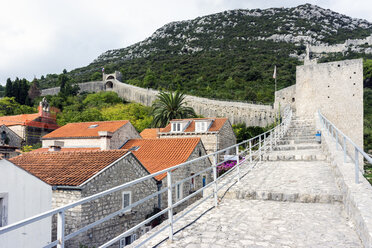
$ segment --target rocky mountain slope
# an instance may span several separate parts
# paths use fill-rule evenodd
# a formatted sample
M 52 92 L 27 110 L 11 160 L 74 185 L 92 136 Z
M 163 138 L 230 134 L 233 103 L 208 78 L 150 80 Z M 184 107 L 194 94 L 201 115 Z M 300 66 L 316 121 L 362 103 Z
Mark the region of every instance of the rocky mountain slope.
M 99 79 L 101 68 L 105 66 L 105 72 L 109 73 L 119 69 L 123 75 L 123 81 L 137 86 L 171 90 L 180 89 L 189 94 L 212 98 L 229 99 L 249 101 L 272 102 L 274 93 L 272 74 L 274 65 L 278 67 L 278 89 L 283 88 L 295 83 L 295 66 L 301 64 L 305 54 L 305 44 L 324 47 L 342 45 L 342 49 L 328 55 L 326 59 L 339 58 L 340 53 L 348 58 L 362 56 L 369 57 L 368 52 L 372 46 L 372 38 L 370 43 L 364 41 L 372 32 L 372 24 L 365 20 L 352 18 L 314 5 L 306 4 L 291 8 L 278 8 L 245 10 L 241 9 L 226 11 L 190 20 L 169 23 L 155 31 L 152 36 L 131 46 L 120 49 L 106 51 L 89 65 L 69 72 L 69 76 L 76 82 L 81 82 Z M 57 75 L 49 75 L 40 81 L 43 88 L 55 86 Z M 360 39 L 357 45 L 345 46 L 348 39 Z M 324 57 L 324 52 L 319 53 Z

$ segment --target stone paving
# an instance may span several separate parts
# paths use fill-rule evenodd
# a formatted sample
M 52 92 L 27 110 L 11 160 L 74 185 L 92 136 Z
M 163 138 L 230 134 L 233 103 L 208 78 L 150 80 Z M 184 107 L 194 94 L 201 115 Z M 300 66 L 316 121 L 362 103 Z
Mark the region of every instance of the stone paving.
M 216 209 L 211 198 L 174 224 L 174 241 L 169 242 L 167 229 L 143 246 L 148 247 L 190 248 L 195 247 L 284 247 L 288 248 L 301 247 L 363 247 L 358 235 L 355 230 L 354 223 L 347 216 L 342 203 L 343 197 L 335 181 L 330 164 L 324 161 L 326 157 L 321 151 L 312 138 L 307 137 L 308 133 L 314 133 L 312 124 L 307 121 L 294 120 L 285 142 L 274 151 L 263 157 L 268 160 L 253 165 L 246 162 L 241 168 L 241 175 L 245 175 L 236 184 L 234 179 L 219 192 L 219 204 Z M 132 244 L 134 247 L 168 223 L 167 221 L 143 236 Z M 237 174 L 233 171 L 218 182 L 219 186 Z M 204 191 L 205 197 L 212 192 L 212 187 Z M 176 218 L 199 202 L 197 202 L 174 217 Z M 296 147 L 288 151 L 288 142 Z M 299 146 L 306 147 L 298 150 Z
M 198 217 L 213 205 L 211 201 L 203 203 L 197 209 L 175 224 L 175 232 L 182 228 L 183 230 L 175 234 L 173 242 L 166 241 L 160 242 L 167 237 L 168 231 L 164 231 L 148 243 L 144 247 L 182 247 L 190 248 L 195 247 L 285 247 L 362 247 L 360 240 L 355 232 L 352 224 L 346 217 L 341 204 L 299 203 L 269 201 L 229 199 L 221 202 L 219 206 L 207 212 L 194 222 Z M 156 229 L 145 235 L 151 234 Z
M 278 162 L 267 162 L 260 165 L 258 169 L 253 170 L 241 179 L 240 183 L 233 186 L 226 194 L 226 198 L 239 198 L 252 199 L 273 200 L 299 202 L 319 202 L 323 203 L 342 202 L 342 196 L 336 184 L 331 168 L 326 162 L 320 161 L 282 161 Z

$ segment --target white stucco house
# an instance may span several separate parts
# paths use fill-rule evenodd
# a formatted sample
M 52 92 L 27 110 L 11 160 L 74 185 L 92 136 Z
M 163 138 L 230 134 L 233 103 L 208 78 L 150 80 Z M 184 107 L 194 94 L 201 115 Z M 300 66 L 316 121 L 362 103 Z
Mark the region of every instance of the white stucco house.
M 35 176 L 7 160 L 4 159 L 0 161 L 0 228 L 7 225 L 20 221 L 51 209 L 52 205 L 52 187 Z M 4 234 L 0 236 L 0 248 L 20 248 L 24 247 L 31 248 L 42 247 L 48 244 L 51 239 L 51 219 L 49 218 L 43 220 Z

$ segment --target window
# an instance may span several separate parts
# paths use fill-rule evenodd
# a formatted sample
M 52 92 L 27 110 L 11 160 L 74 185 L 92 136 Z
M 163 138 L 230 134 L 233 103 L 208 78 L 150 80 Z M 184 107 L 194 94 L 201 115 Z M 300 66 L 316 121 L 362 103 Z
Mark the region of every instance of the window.
M 0 227 L 6 226 L 8 224 L 7 221 L 8 220 L 7 215 L 8 194 L 6 193 L 0 193 Z
M 181 130 L 181 123 L 172 123 L 172 132 L 180 132 Z
M 195 177 L 193 177 L 191 178 L 190 187 L 190 191 L 194 191 L 195 189 Z M 191 176 L 194 176 L 196 174 L 192 173 L 191 172 Z
M 182 199 L 183 191 L 182 193 L 183 189 L 183 183 L 179 183 L 181 184 L 177 184 L 176 189 L 176 201 L 178 201 Z
M 123 193 L 122 203 L 122 207 L 123 209 L 127 207 L 131 204 L 131 192 L 123 192 L 122 195 Z M 130 209 L 126 210 L 128 211 L 132 210 Z
M 195 122 L 195 131 L 198 132 L 203 132 L 207 131 L 207 122 Z
M 137 239 L 137 235 L 135 234 L 128 236 L 120 240 L 120 248 L 122 248 L 126 246 L 131 244 L 132 243 Z

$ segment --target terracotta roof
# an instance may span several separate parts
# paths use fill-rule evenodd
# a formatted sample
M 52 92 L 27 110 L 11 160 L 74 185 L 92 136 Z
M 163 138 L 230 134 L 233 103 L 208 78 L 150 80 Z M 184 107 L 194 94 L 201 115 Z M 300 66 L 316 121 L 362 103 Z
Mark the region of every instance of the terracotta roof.
M 131 139 L 124 145 L 122 149 L 127 149 L 132 151 L 132 152 L 143 165 L 151 174 L 165 169 L 187 161 L 190 156 L 200 141 L 200 138 L 174 138 L 170 139 Z M 154 177 L 158 180 L 161 180 L 166 177 L 166 173 Z M 136 151 L 135 148 L 139 148 Z
M 85 137 L 99 137 L 98 131 L 104 131 L 115 132 L 121 127 L 125 125 L 130 121 L 126 120 L 121 120 L 119 121 L 113 121 L 91 122 L 69 123 L 42 137 L 43 139 L 54 138 L 64 138 Z M 94 125 L 99 125 L 95 127 Z
M 143 139 L 153 139 L 158 138 L 158 132 L 161 130 L 158 128 L 146 128 L 148 129 L 144 129 L 140 134 Z
M 93 151 L 100 150 L 100 147 L 88 148 L 66 148 L 62 147 L 60 151 L 63 152 L 81 151 Z M 49 150 L 49 148 L 41 148 L 37 149 L 30 152 L 48 152 Z
M 3 124 L 7 126 L 20 125 L 24 126 L 28 124 L 27 123 L 34 120 L 40 116 L 39 113 L 34 113 L 36 114 L 25 114 L 10 116 L 4 116 L 0 117 L 0 125 L 4 125 Z
M 104 151 L 90 151 L 68 152 L 44 152 L 46 153 L 35 152 L 25 153 L 19 156 L 9 159 L 11 162 L 29 172 L 43 181 L 51 185 L 78 186 L 118 159 L 126 154 L 128 150 L 106 150 Z
M 177 119 L 171 120 L 171 122 L 174 121 L 191 121 L 191 122 L 184 132 L 195 132 L 195 120 L 213 120 L 212 124 L 208 130 L 206 131 L 209 132 L 215 132 L 219 131 L 228 119 L 229 118 L 193 118 L 191 119 Z M 171 123 L 161 130 L 161 132 L 168 133 L 166 132 L 171 132 Z

